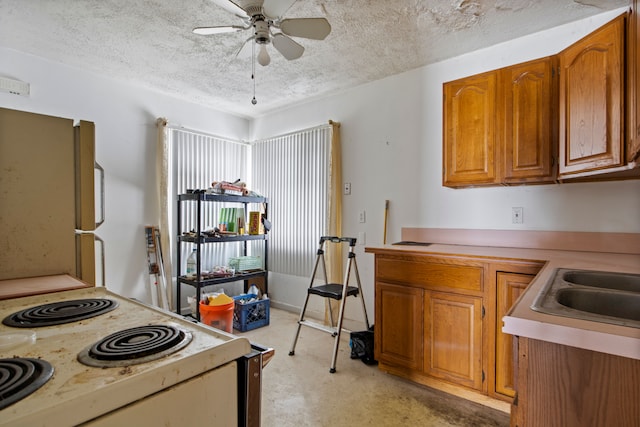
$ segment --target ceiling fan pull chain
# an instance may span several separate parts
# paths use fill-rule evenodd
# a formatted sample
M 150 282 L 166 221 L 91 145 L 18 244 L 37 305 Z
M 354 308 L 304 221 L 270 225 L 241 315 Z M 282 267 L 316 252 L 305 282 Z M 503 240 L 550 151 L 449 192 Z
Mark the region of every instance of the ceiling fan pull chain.
M 255 40 L 254 40 L 252 48 L 252 73 L 251 77 L 253 81 L 253 97 L 251 101 L 252 104 L 255 105 L 257 104 L 257 101 L 255 97 L 255 90 L 256 86 L 255 77 L 255 50 L 256 44 Z

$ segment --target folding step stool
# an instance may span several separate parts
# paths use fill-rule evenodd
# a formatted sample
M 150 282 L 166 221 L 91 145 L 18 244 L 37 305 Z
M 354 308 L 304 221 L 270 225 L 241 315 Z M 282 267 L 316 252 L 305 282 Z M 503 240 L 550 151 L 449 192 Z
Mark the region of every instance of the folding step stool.
M 336 362 L 342 328 L 346 297 L 351 296 L 359 296 L 361 301 L 367 330 L 370 329 L 358 271 L 354 249 L 356 244 L 356 238 L 329 236 L 322 236 L 320 240 L 316 261 L 307 291 L 307 295 L 298 320 L 298 324 L 294 339 L 289 355 L 293 357 L 301 326 L 306 326 L 326 332 L 330 333 L 334 339 L 334 346 L 330 370 L 331 374 L 336 372 Z M 342 284 L 328 283 L 323 246 L 326 241 L 340 244 L 344 242 L 349 242 L 348 262 Z M 331 304 L 329 304 L 329 311 L 331 323 L 330 327 L 315 322 L 304 320 L 305 313 L 310 295 L 315 295 L 342 301 L 340 305 L 337 325 L 335 325 Z M 324 274 L 324 285 L 314 286 L 315 277 L 320 264 Z M 357 286 L 348 286 L 352 266 L 354 270 Z

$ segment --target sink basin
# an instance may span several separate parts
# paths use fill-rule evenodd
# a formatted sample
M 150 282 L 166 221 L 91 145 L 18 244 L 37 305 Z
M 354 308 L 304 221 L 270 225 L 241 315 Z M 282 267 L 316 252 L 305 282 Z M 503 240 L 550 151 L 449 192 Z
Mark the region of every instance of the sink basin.
M 640 292 L 640 275 L 592 271 L 583 271 L 571 270 L 563 274 L 563 280 L 574 284 L 593 287 L 619 290 L 623 291 Z
M 631 320 L 640 321 L 640 294 L 630 294 L 623 292 L 615 292 L 587 289 L 562 289 L 558 291 L 556 298 L 559 304 L 573 309 L 596 314 L 626 319 Z
M 542 289 L 533 302 L 531 309 L 542 313 L 631 327 L 640 328 L 640 274 L 628 274 L 613 272 L 567 269 L 557 269 L 555 273 Z

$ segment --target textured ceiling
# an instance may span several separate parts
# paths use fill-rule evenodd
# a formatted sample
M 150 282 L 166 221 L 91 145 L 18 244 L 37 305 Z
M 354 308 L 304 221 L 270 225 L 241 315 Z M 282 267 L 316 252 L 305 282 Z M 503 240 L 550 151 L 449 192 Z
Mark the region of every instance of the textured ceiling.
M 504 41 L 625 6 L 627 0 L 297 0 L 284 17 L 326 17 L 333 29 L 325 40 L 295 39 L 306 48 L 303 57 L 289 62 L 270 46 L 271 63 L 266 68 L 256 64 L 256 105 L 252 105 L 251 57 L 236 57 L 237 52 L 252 32 L 245 31 L 209 36 L 194 35 L 191 30 L 196 26 L 242 25 L 242 21 L 220 5 L 220 0 L 0 0 L 0 45 L 158 91 L 221 110 L 249 117 L 256 117 L 272 110 L 396 74 Z

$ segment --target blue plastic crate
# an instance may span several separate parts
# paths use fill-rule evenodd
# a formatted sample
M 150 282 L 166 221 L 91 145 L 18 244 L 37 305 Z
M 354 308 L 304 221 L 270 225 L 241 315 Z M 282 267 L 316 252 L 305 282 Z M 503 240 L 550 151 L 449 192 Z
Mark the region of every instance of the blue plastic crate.
M 234 297 L 235 302 L 233 318 L 233 328 L 241 332 L 244 332 L 268 325 L 269 321 L 270 299 L 265 299 L 257 300 L 250 302 L 241 303 L 240 301 L 248 301 L 257 296 L 254 294 L 245 294 Z

